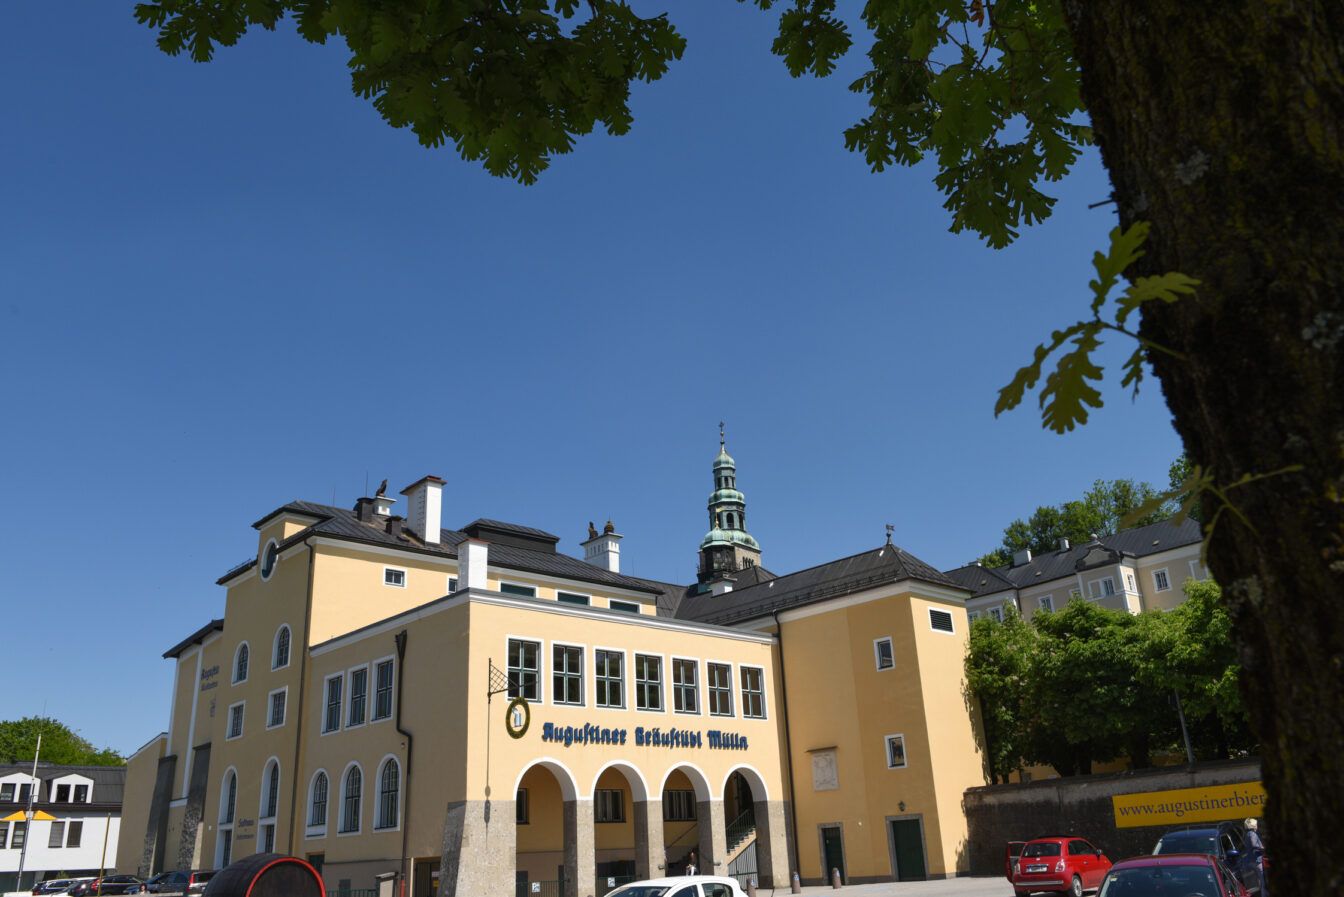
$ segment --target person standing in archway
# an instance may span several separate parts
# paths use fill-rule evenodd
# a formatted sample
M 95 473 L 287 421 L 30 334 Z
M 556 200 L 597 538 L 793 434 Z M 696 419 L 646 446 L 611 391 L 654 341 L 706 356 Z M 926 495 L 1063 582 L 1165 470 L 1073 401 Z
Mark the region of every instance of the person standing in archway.
M 686 872 L 686 876 L 693 876 L 697 874 L 698 870 L 696 851 L 692 848 L 688 854 Z

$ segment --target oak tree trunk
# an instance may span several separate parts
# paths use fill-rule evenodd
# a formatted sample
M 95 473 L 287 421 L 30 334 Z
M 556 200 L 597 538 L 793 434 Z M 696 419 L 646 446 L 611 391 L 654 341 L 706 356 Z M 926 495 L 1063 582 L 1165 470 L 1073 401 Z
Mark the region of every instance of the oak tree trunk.
M 1344 894 L 1344 461 L 1344 7 L 1342 0 L 1134 0 L 1063 0 L 1082 75 L 1084 94 L 1124 226 L 1141 219 L 1153 223 L 1146 256 L 1137 274 L 1181 271 L 1202 281 L 1197 296 L 1143 313 L 1143 336 L 1185 355 L 1184 361 L 1156 352 L 1148 353 L 1188 454 L 1226 486 L 1242 477 L 1301 467 L 1227 492 L 1240 515 L 1224 509 L 1208 541 L 1210 567 L 1228 597 L 1244 669 L 1243 690 L 1261 748 L 1269 803 L 1266 815 L 1274 895 Z M 1209 521 L 1223 503 L 1206 493 L 1202 510 Z

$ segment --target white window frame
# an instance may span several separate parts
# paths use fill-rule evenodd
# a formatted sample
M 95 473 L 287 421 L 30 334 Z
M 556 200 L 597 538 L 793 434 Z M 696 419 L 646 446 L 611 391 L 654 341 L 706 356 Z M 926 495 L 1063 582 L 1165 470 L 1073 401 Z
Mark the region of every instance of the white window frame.
M 587 649 L 585 645 L 577 643 L 553 641 L 548 643 L 547 648 L 550 654 L 551 666 L 550 674 L 552 678 L 552 704 L 557 706 L 578 707 L 586 706 L 587 700 L 586 673 Z M 576 649 L 580 652 L 578 677 L 580 692 L 578 703 L 567 702 L 554 686 L 554 677 L 558 674 L 554 654 L 556 648 L 567 649 Z M 574 675 L 566 669 L 564 676 L 569 677 Z
M 383 584 L 388 587 L 399 588 L 407 588 L 408 572 L 406 568 L 391 566 L 384 566 L 383 571 Z M 388 578 L 390 573 L 399 573 L 401 582 L 390 582 Z
M 978 610 L 972 610 L 968 612 L 968 621 L 973 623 L 981 617 L 981 612 Z
M 277 757 L 272 756 L 264 763 L 259 790 L 260 795 L 256 830 L 256 838 L 257 852 L 267 852 L 264 841 L 265 832 L 268 827 L 272 829 L 272 853 L 277 842 L 278 831 L 277 820 L 282 804 L 282 792 L 283 776 L 281 767 Z M 276 771 L 277 777 L 277 797 L 275 813 L 269 816 L 263 815 L 267 802 L 268 775 L 273 766 Z
M 702 716 L 704 703 L 703 688 L 703 678 L 701 674 L 701 661 L 697 658 L 673 655 L 670 657 L 668 682 L 672 695 L 671 711 L 676 714 L 690 716 Z M 676 710 L 676 699 L 680 689 L 686 686 L 678 686 L 675 681 L 675 668 L 678 661 L 691 662 L 695 671 L 695 682 L 693 688 L 696 704 L 696 710 Z
M 372 698 L 368 717 L 370 724 L 383 722 L 395 718 L 397 699 L 397 693 L 398 669 L 395 655 L 388 655 L 372 660 L 370 666 L 370 693 Z M 389 710 L 387 716 L 376 716 L 378 687 L 377 676 L 379 666 L 389 661 L 392 665 L 392 677 Z
M 293 653 L 293 634 L 292 629 L 287 623 L 283 623 L 278 628 L 273 641 L 272 664 L 272 671 L 284 669 L 290 665 Z M 283 664 L 277 664 L 277 659 L 280 641 L 280 636 L 282 632 L 289 632 L 289 642 L 287 646 L 285 661 Z
M 1053 594 L 1046 594 L 1037 597 L 1038 610 L 1049 612 L 1054 612 Z
M 362 833 L 362 819 L 364 810 L 367 804 L 364 797 L 367 792 L 365 775 L 361 764 L 356 761 L 350 761 L 342 772 L 340 779 L 339 795 L 340 799 L 336 831 L 337 838 L 344 837 L 357 836 Z M 359 807 L 355 822 L 355 828 L 348 830 L 343 830 L 347 793 L 348 777 L 349 771 L 353 768 L 358 769 L 360 774 L 360 788 Z
M 536 699 L 529 698 L 524 695 L 520 684 L 519 694 L 532 703 L 543 703 L 546 691 L 544 678 L 547 674 L 547 666 L 545 661 L 546 641 L 541 638 L 510 634 L 505 636 L 505 652 L 504 657 L 506 678 L 510 673 L 509 658 L 509 642 L 514 641 L 536 645 L 537 667 L 535 672 L 536 678 Z M 507 690 L 504 695 L 509 696 Z
M 728 661 L 705 659 L 705 704 L 707 716 L 721 718 L 737 718 L 735 687 L 737 679 L 734 664 Z M 710 666 L 728 667 L 727 691 L 729 702 L 729 708 L 727 713 L 715 713 L 712 708 L 712 703 L 709 699 L 714 689 L 711 684 Z
M 405 784 L 404 770 L 399 758 L 394 754 L 388 753 L 380 760 L 377 766 L 375 797 L 375 804 L 373 808 L 371 831 L 380 833 L 400 831 L 402 825 Z M 394 763 L 397 768 L 397 780 L 395 824 L 388 826 L 380 826 L 379 822 L 382 811 L 382 779 L 384 771 L 388 763 Z
M 1155 592 L 1161 592 L 1169 591 L 1172 589 L 1171 578 L 1169 568 L 1163 567 L 1152 571 L 1152 575 Z M 1159 574 L 1167 585 L 1164 586 L 1159 583 Z
M 229 705 L 226 715 L 226 725 L 225 740 L 230 741 L 240 739 L 245 736 L 245 707 L 246 701 L 242 700 Z M 232 724 L 235 707 L 239 710 L 239 730 L 237 735 L 232 733 L 233 728 Z
M 891 636 L 884 636 L 873 640 L 873 645 L 875 669 L 880 672 L 893 671 L 896 666 L 895 662 L 894 641 Z M 890 658 L 890 664 L 883 667 L 880 646 L 884 643 L 886 644 Z
M 320 708 L 321 720 L 319 731 L 321 735 L 333 734 L 342 730 L 345 717 L 345 710 L 346 690 L 344 681 L 345 677 L 345 671 L 326 675 L 323 679 Z M 327 727 L 329 706 L 329 682 L 334 679 L 342 680 L 341 691 L 338 703 L 338 716 L 337 725 L 331 728 Z
M 593 595 L 573 591 L 568 589 L 564 589 L 556 588 L 556 599 L 557 603 L 564 604 L 568 606 L 592 606 Z M 574 598 L 582 598 L 584 602 L 566 601 L 561 600 L 561 595 L 568 596 Z
M 370 713 L 371 680 L 369 663 L 354 665 L 346 670 L 346 683 L 343 689 L 343 729 L 349 730 L 361 728 L 369 723 Z M 353 674 L 360 670 L 365 670 L 365 685 L 363 719 L 358 723 L 350 723 L 350 714 L 354 704 Z
M 266 711 L 266 724 L 265 729 L 269 730 L 283 727 L 286 724 L 288 716 L 288 685 L 283 687 L 271 690 L 267 696 Z M 284 694 L 284 704 L 281 722 L 277 723 L 273 723 L 273 699 L 276 694 Z
M 950 609 L 936 607 L 928 607 L 928 623 L 931 631 L 943 635 L 956 635 L 955 617 Z M 951 627 L 950 631 L 936 628 L 933 624 L 933 614 L 936 612 L 947 614 Z
M 741 703 L 741 718 L 746 719 L 763 720 L 768 719 L 768 706 L 766 696 L 766 687 L 765 670 L 763 666 L 740 664 L 737 671 L 738 675 L 739 696 Z M 760 697 L 761 711 L 760 715 L 750 715 L 747 699 L 746 670 L 753 670 L 760 674 Z
M 525 597 L 538 598 L 539 590 L 536 584 L 500 579 L 498 589 L 502 594 L 506 594 L 512 597 Z M 504 592 L 504 586 L 508 586 L 519 589 L 531 589 L 531 595 L 519 595 L 512 593 Z
M 620 599 L 608 599 L 608 609 L 612 611 L 637 615 L 643 615 L 643 605 L 637 602 Z
M 1081 588 L 1071 588 L 1069 591 L 1069 600 L 1080 599 L 1080 600 L 1084 597 Z
M 884 758 L 887 769 L 891 770 L 908 768 L 908 748 L 903 733 L 896 733 L 884 737 Z M 903 762 L 898 765 L 891 763 L 891 743 L 895 740 L 899 740 L 901 745 Z
M 592 655 L 594 675 L 593 706 L 596 710 L 605 711 L 625 712 L 630 708 L 629 693 L 632 677 L 631 667 L 628 661 L 627 651 L 622 648 L 594 645 L 592 649 Z M 598 692 L 597 685 L 599 676 L 597 670 L 598 652 L 618 654 L 621 658 L 620 696 L 622 701 L 619 705 L 603 704 L 598 703 Z
M 446 581 L 447 594 L 454 594 L 460 589 L 459 582 L 459 576 L 455 574 L 447 574 Z
M 238 644 L 233 655 L 231 670 L 231 685 L 239 685 L 247 682 L 249 678 L 253 663 L 252 653 L 248 641 L 244 640 Z M 247 650 L 247 668 L 245 674 L 240 678 L 238 678 L 238 663 L 241 653 L 245 647 Z
M 303 814 L 305 830 L 305 839 L 312 839 L 325 838 L 330 818 L 332 789 L 330 774 L 323 768 L 318 768 L 310 778 Z M 324 815 L 322 822 L 314 825 L 311 821 L 316 782 L 319 775 L 326 777 L 327 787 Z
M 1126 591 L 1130 593 L 1137 593 L 1138 591 L 1134 574 L 1126 570 L 1125 575 Z
M 987 613 L 989 617 L 999 623 L 1004 622 L 1005 612 L 1005 605 L 1000 604 L 987 608 Z
M 1110 576 L 1106 576 L 1090 580 L 1088 584 L 1089 600 L 1098 601 L 1115 595 L 1115 586 L 1114 577 Z M 1110 587 L 1110 592 L 1106 591 L 1104 583 L 1109 583 Z
M 666 691 L 669 678 L 669 671 L 665 655 L 656 653 L 640 651 L 635 651 L 631 672 L 631 677 L 636 699 L 634 709 L 640 712 L 657 713 L 663 713 L 667 711 Z M 659 677 L 657 685 L 659 708 L 643 708 L 639 706 L 639 695 L 638 660 L 641 656 L 658 660 L 658 671 Z

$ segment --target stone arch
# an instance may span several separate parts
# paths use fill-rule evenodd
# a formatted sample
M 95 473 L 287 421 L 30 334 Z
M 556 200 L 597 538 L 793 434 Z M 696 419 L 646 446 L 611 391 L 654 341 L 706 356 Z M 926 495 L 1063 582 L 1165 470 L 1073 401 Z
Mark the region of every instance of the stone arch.
M 563 800 L 570 801 L 578 799 L 578 782 L 572 771 L 562 762 L 550 757 L 541 757 L 529 764 L 521 770 L 516 778 L 510 798 L 517 794 L 518 789 L 527 773 L 537 767 L 545 768 L 553 774 L 559 785 Z
M 749 764 L 740 764 L 727 771 L 720 793 L 725 794 L 728 787 L 728 783 L 734 774 L 740 774 L 747 782 L 752 791 L 753 797 L 757 802 L 769 800 L 768 790 L 763 777 L 757 769 Z
M 669 768 L 662 777 L 659 788 L 659 797 L 665 788 L 668 778 L 675 772 L 680 771 L 686 776 L 696 794 L 696 800 L 701 803 L 715 799 L 708 776 L 697 765 L 687 762 L 680 762 Z
M 614 769 L 622 773 L 630 788 L 632 800 L 639 802 L 649 801 L 650 797 L 650 790 L 644 777 L 638 768 L 627 762 L 618 760 L 609 762 L 599 769 L 593 779 L 592 785 L 589 790 L 589 794 L 595 794 L 599 781 L 605 772 Z
M 755 864 L 747 863 L 745 869 L 754 869 L 760 887 L 782 888 L 788 877 L 788 846 L 784 805 L 778 794 L 772 799 L 764 778 L 758 769 L 749 764 L 742 763 L 731 768 L 725 776 L 722 793 L 723 800 L 719 807 L 720 813 L 729 813 L 729 803 L 738 804 L 737 788 L 732 786 L 735 776 L 740 778 L 750 792 L 751 801 L 750 812 L 745 822 L 724 818 L 725 827 L 737 822 L 739 828 L 726 830 L 725 834 L 730 850 L 747 838 L 745 848 L 755 850 Z M 743 869 L 730 856 L 730 866 Z M 735 806 L 733 811 L 740 814 L 744 808 Z M 750 832 L 744 835 L 743 826 L 750 826 Z M 728 800 L 731 791 L 735 799 Z M 737 871 L 730 867 L 729 872 Z

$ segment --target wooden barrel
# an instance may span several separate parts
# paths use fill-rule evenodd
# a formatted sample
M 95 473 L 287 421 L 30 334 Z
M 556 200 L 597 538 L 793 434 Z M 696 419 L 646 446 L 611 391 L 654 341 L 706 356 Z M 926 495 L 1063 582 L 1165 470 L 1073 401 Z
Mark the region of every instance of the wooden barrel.
M 326 897 L 322 877 L 309 863 L 297 857 L 270 853 L 251 855 L 233 863 L 213 876 L 206 885 L 203 897 Z

